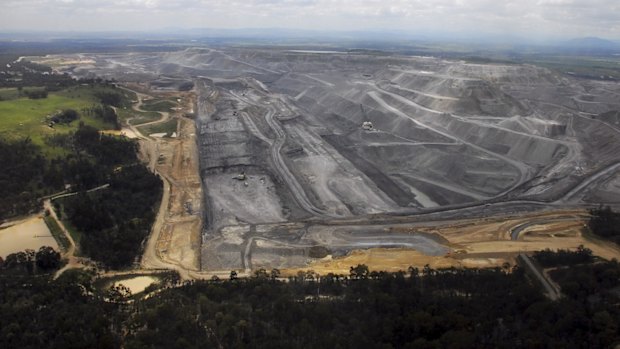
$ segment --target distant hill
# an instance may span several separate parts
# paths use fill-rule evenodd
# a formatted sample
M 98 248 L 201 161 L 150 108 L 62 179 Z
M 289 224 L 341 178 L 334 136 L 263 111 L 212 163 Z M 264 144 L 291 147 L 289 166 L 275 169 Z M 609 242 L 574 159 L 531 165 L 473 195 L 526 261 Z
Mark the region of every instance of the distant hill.
M 578 38 L 570 40 L 565 42 L 560 45 L 561 47 L 572 51 L 572 50 L 594 52 L 599 52 L 620 51 L 620 42 L 608 40 L 600 38 L 594 37 L 585 37 L 583 38 Z

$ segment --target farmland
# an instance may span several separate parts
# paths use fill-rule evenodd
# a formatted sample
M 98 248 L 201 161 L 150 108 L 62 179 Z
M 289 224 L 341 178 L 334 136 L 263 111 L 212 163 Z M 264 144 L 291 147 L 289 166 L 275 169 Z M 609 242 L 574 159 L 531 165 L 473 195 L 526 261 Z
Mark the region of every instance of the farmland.
M 79 86 L 63 91 L 51 93 L 45 99 L 36 99 L 20 98 L 0 101 L 0 137 L 9 140 L 15 140 L 29 137 L 35 144 L 41 147 L 46 156 L 56 156 L 65 153 L 63 149 L 48 145 L 46 140 L 49 136 L 68 133 L 77 130 L 80 122 L 98 129 L 112 129 L 115 125 L 107 124 L 99 119 L 79 112 L 83 109 L 99 103 L 96 93 L 113 91 L 108 87 L 99 87 L 95 88 Z M 59 112 L 71 108 L 81 114 L 80 119 L 67 124 L 58 123 L 50 127 L 50 117 Z

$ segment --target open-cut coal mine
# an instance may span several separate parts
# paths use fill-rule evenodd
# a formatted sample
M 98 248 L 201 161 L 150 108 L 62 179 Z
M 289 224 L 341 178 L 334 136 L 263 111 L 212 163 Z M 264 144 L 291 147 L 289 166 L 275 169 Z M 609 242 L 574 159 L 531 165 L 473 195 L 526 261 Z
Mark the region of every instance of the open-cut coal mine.
M 359 51 L 318 51 L 275 48 L 192 48 L 174 52 L 85 55 L 84 63 L 61 68 L 75 76 L 97 76 L 125 83 L 141 83 L 160 91 L 192 90 L 196 96 L 194 118 L 205 209 L 197 271 L 252 270 L 258 268 L 299 268 L 361 250 L 386 249 L 409 251 L 432 257 L 444 256 L 459 249 L 438 230 L 414 228 L 428 221 L 439 226 L 447 219 L 473 219 L 544 210 L 574 209 L 620 202 L 620 86 L 614 82 L 579 79 L 537 66 L 525 64 L 481 64 L 430 57 L 417 57 Z

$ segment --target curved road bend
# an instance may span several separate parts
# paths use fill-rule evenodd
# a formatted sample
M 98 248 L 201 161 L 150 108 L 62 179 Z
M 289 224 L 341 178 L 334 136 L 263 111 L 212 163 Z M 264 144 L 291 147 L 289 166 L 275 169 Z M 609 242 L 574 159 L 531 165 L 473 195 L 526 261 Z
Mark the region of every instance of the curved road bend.
M 467 141 L 422 122 L 387 103 L 379 94 L 384 92 L 370 91 L 368 95 L 387 110 L 395 114 L 412 121 L 419 126 L 453 140 L 458 144 L 464 144 L 468 146 L 491 156 L 499 159 L 509 164 L 518 170 L 519 178 L 511 187 L 495 196 L 496 198 L 506 194 L 523 183 L 528 173 L 532 171 L 531 167 L 522 163 L 502 155 L 490 151 L 482 147 Z M 415 103 L 404 98 L 403 102 L 408 103 Z M 389 92 L 385 94 L 399 96 Z
M 271 144 L 270 153 L 276 169 L 287 184 L 296 200 L 303 209 L 312 214 L 317 216 L 324 217 L 337 218 L 338 216 L 321 209 L 317 207 L 311 202 L 303 188 L 289 169 L 281 155 L 281 150 L 286 140 L 286 133 L 275 118 L 275 109 L 269 105 L 265 119 L 268 124 L 275 134 L 276 138 Z M 231 91 L 230 93 L 235 97 L 251 105 L 260 106 L 253 101 L 242 97 Z M 252 132 L 252 124 L 247 126 Z M 262 139 L 267 137 L 258 137 Z
M 146 241 L 140 263 L 141 268 L 146 269 L 169 269 L 177 271 L 183 279 L 191 279 L 190 271 L 176 264 L 165 261 L 159 254 L 157 250 L 157 245 L 165 219 L 167 208 L 170 198 L 170 189 L 172 180 L 156 170 L 157 152 L 157 142 L 149 137 L 143 135 L 135 126 L 128 122 L 130 128 L 146 146 L 146 150 L 149 154 L 150 160 L 148 165 L 152 172 L 156 174 L 162 179 L 163 185 L 163 191 L 160 206 L 155 221 L 152 226 L 151 231 Z M 146 95 L 132 90 L 128 88 L 121 87 L 126 90 L 135 93 L 138 97 L 138 103 L 132 107 L 137 111 L 142 111 L 141 106 Z M 162 118 L 142 125 L 154 124 L 164 122 L 169 119 L 169 113 L 162 112 Z
M 540 282 L 545 290 L 549 298 L 554 301 L 559 299 L 562 296 L 558 286 L 553 281 L 548 279 L 545 274 L 538 269 L 527 254 L 522 253 L 518 255 L 524 262 L 526 266 Z M 559 218 L 546 220 L 544 219 L 536 220 L 516 226 L 511 231 L 510 238 L 514 241 L 518 240 L 520 233 L 529 227 L 553 222 L 575 219 L 572 217 Z
M 561 198 L 556 201 L 556 203 L 564 203 L 568 201 L 579 192 L 583 190 L 589 186 L 594 182 L 602 178 L 604 179 L 607 175 L 610 175 L 620 169 L 620 161 L 607 167 L 593 174 L 589 177 L 585 179 L 579 184 L 574 188 L 568 192 Z

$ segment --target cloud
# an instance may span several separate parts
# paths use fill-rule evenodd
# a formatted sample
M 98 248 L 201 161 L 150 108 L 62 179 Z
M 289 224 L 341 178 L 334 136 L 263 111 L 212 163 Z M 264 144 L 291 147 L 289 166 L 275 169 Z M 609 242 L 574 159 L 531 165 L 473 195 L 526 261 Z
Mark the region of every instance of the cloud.
M 595 35 L 620 39 L 620 3 L 616 0 L 420 0 L 198 0 L 3 0 L 3 10 L 0 14 L 0 30 L 44 29 L 49 30 L 104 30 L 108 29 L 135 30 L 145 30 L 168 27 L 218 27 L 227 28 L 272 27 L 336 30 L 357 30 L 373 28 L 394 29 L 413 32 L 418 30 L 433 31 L 470 32 L 480 31 L 487 33 L 510 32 L 522 35 L 541 34 L 554 35 Z

